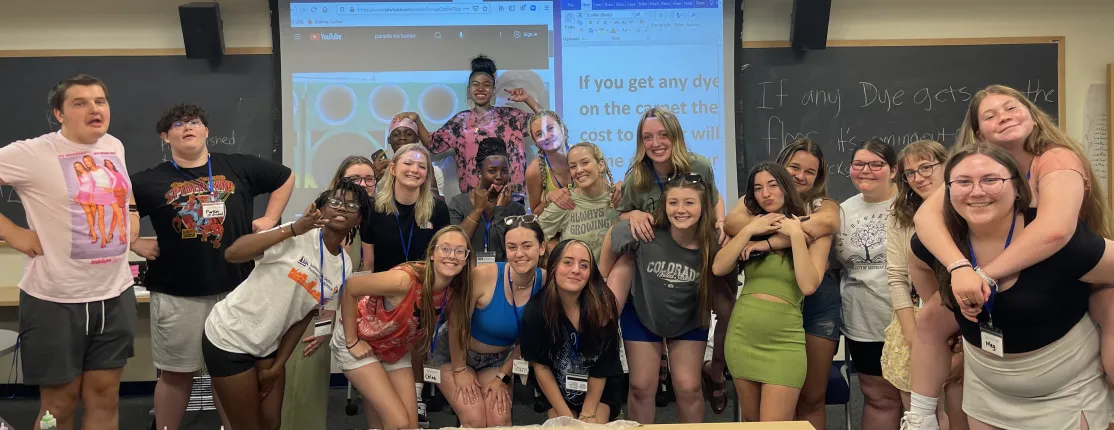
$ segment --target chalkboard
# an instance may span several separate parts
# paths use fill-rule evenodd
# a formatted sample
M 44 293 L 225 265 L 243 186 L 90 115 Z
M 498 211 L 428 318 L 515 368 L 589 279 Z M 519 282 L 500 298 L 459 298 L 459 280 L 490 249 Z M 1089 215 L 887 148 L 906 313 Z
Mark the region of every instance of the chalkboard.
M 170 150 L 156 132 L 156 122 L 165 110 L 177 102 L 199 104 L 207 111 L 209 119 L 209 149 L 213 152 L 250 154 L 279 161 L 277 134 L 279 112 L 275 102 L 277 80 L 272 55 L 230 55 L 215 63 L 188 59 L 181 55 L 152 56 L 0 57 L 0 94 L 4 94 L 5 102 L 0 107 L 0 145 L 57 131 L 59 127 L 47 102 L 48 91 L 60 80 L 82 73 L 101 78 L 108 86 L 111 111 L 109 133 L 121 140 L 126 148 L 126 162 L 129 173 L 138 172 L 170 159 Z M 16 192 L 9 186 L 0 186 L 0 212 L 22 226 L 26 226 L 25 212 Z M 155 235 L 148 219 L 141 223 L 141 235 Z M 255 216 L 261 216 L 266 206 L 256 201 Z
M 741 125 L 737 141 L 739 190 L 745 194 L 749 168 L 763 161 L 773 161 L 782 147 L 801 137 L 808 137 L 822 146 L 828 167 L 830 196 L 841 201 L 857 193 L 848 176 L 854 144 L 876 137 L 890 143 L 899 151 L 906 145 L 920 139 L 934 139 L 948 146 L 952 145 L 971 96 L 989 84 L 1003 84 L 1019 90 L 1052 116 L 1059 117 L 1062 102 L 1060 65 L 1063 41 L 1048 39 L 1043 41 L 987 44 L 899 46 L 830 46 L 825 50 L 796 52 L 787 47 L 744 47 L 741 52 L 739 77 Z

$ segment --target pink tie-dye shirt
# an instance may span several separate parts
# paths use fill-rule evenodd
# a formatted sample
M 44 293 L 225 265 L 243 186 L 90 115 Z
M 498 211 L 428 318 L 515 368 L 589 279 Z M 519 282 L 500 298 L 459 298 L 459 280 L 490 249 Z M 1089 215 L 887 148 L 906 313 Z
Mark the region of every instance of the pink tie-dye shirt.
M 479 142 L 488 137 L 500 137 L 506 142 L 511 176 L 511 191 L 515 193 L 523 193 L 524 175 L 526 165 L 525 158 L 524 138 L 528 130 L 529 113 L 519 109 L 504 107 L 493 107 L 487 114 L 480 116 L 469 110 L 459 112 L 439 129 L 431 134 L 428 146 L 432 153 L 441 153 L 451 149 L 456 151 L 455 159 L 461 193 L 468 193 L 479 184 L 480 170 L 475 161 Z

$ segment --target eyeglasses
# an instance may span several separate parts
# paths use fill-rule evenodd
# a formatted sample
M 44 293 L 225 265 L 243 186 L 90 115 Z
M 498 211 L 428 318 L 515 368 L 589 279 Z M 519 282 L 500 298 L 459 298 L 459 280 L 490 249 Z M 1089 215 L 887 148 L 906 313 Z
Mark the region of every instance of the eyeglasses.
M 977 181 L 979 187 L 985 193 L 992 194 L 1000 192 L 1003 188 L 1005 182 L 1014 179 L 1011 177 L 1002 178 L 990 177 L 986 177 Z M 948 184 L 953 193 L 957 195 L 966 195 L 971 193 L 974 189 L 976 181 L 965 179 L 950 181 Z
M 176 121 L 171 124 L 171 129 L 175 129 L 180 128 L 187 125 L 191 127 L 191 128 L 195 128 L 203 126 L 204 124 L 202 120 L 198 118 L 196 118 L 186 122 L 180 121 Z
M 372 186 L 376 184 L 376 178 L 373 176 L 348 176 L 341 179 L 359 185 Z
M 450 257 L 454 257 L 458 259 L 463 259 L 468 257 L 470 250 L 466 248 L 454 248 L 444 245 L 436 245 L 435 249 L 439 257 L 445 258 Z
M 328 198 L 326 202 L 328 207 L 339 210 L 343 210 L 350 213 L 355 213 L 359 212 L 360 208 L 360 204 L 355 202 L 345 202 L 341 200 L 334 198 Z
M 531 214 L 524 215 L 520 215 L 510 216 L 504 218 L 504 222 L 506 226 L 510 226 L 516 222 L 520 221 L 527 224 L 536 223 L 538 219 L 537 215 Z
M 684 182 L 698 184 L 704 184 L 702 176 L 698 173 L 693 172 L 684 173 L 676 174 L 670 177 L 667 182 Z
M 926 164 L 919 167 L 915 169 L 906 170 L 902 172 L 903 177 L 906 182 L 912 182 L 918 173 L 922 178 L 928 178 L 933 174 L 934 168 L 940 164 L 939 161 L 938 163 Z
M 851 168 L 854 170 L 858 170 L 860 171 L 869 166 L 870 171 L 879 171 L 888 164 L 880 161 L 867 162 L 859 161 L 853 161 L 851 164 Z

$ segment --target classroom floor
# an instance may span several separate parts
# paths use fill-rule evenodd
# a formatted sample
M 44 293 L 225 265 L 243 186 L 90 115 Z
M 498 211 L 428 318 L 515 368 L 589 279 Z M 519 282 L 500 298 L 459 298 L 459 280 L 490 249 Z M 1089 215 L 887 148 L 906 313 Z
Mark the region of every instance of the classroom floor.
M 120 429 L 133 430 L 147 430 L 151 424 L 150 412 L 153 401 L 151 395 L 120 398 Z M 330 392 L 327 430 L 360 429 L 367 425 L 362 406 L 357 416 L 345 416 L 346 390 L 342 388 L 333 388 Z M 6 399 L 0 403 L 0 416 L 14 426 L 14 430 L 29 430 L 38 412 L 38 399 Z M 531 393 L 517 384 L 513 414 L 515 425 L 541 424 L 546 416 L 533 412 Z M 188 412 L 182 426 L 182 430 L 213 430 L 221 428 L 215 411 Z M 857 385 L 857 378 L 851 375 L 851 402 L 852 428 L 861 428 L 859 418 L 862 407 L 862 397 Z M 846 430 L 843 406 L 828 406 L 827 410 L 828 430 Z M 445 406 L 440 412 L 430 413 L 431 429 L 456 425 L 456 420 L 449 407 Z M 657 410 L 657 423 L 677 423 L 677 410 L 674 402 L 666 406 Z M 706 422 L 724 422 L 733 420 L 733 409 L 730 404 L 722 415 L 716 415 L 706 408 Z M 735 401 L 733 392 L 730 401 Z

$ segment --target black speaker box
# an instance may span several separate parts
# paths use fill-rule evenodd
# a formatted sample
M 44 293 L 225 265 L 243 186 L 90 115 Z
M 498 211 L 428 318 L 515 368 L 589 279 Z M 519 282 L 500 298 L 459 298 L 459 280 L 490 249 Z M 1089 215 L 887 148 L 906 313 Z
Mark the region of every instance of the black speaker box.
M 794 50 L 812 50 L 825 49 L 831 8 L 831 0 L 794 0 L 791 18 L 790 39 L 791 45 Z
M 223 56 L 225 48 L 225 43 L 223 37 L 223 25 L 220 14 L 219 4 L 215 2 L 195 2 L 178 6 L 186 54 L 187 58 L 196 59 L 217 59 Z

